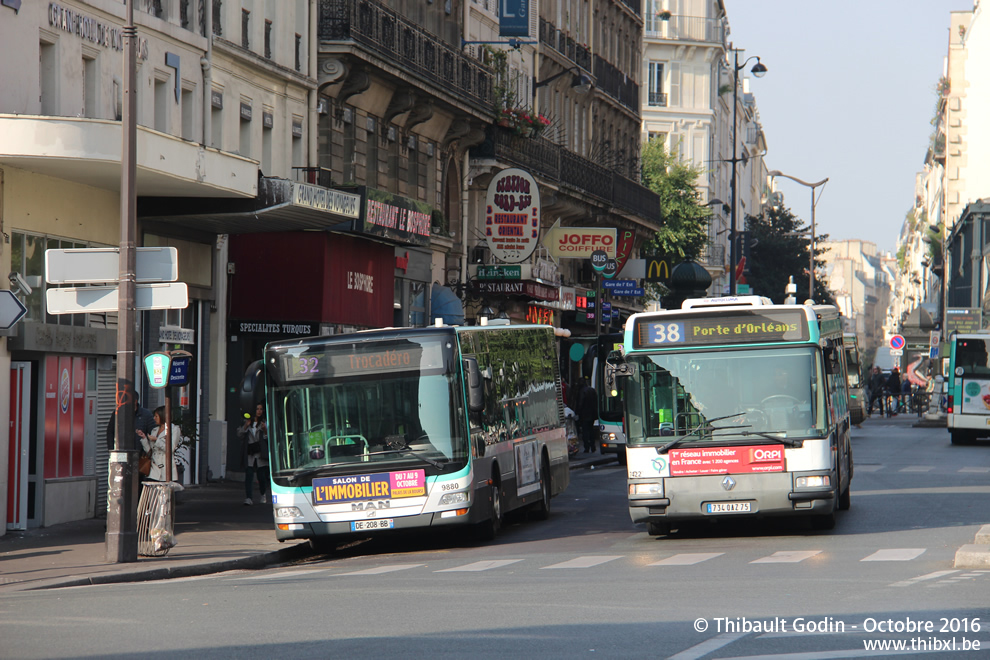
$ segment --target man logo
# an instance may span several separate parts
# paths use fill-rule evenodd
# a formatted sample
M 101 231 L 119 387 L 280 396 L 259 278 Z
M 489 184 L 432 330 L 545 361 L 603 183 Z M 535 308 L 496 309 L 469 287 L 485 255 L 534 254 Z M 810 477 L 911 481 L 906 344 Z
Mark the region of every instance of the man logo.
M 351 506 L 352 511 L 372 510 L 379 509 L 386 509 L 390 508 L 390 501 L 370 501 L 366 502 L 360 502 L 352 503 Z

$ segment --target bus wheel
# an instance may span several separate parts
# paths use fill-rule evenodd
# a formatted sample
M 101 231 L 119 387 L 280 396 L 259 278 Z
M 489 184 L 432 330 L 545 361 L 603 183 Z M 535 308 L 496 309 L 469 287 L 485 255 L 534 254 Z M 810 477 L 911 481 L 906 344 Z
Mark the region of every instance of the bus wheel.
M 550 517 L 551 483 L 551 478 L 549 464 L 545 455 L 541 462 L 541 499 L 533 505 L 532 513 L 532 517 L 537 520 L 546 520 Z
M 490 494 L 491 500 L 489 506 L 490 519 L 480 522 L 476 529 L 476 536 L 479 541 L 491 541 L 496 537 L 501 527 L 502 517 L 500 487 L 497 481 L 493 481 L 490 490 Z
M 839 510 L 849 510 L 851 506 L 851 483 L 841 494 L 839 500 L 838 506 Z
M 670 524 L 661 522 L 647 522 L 647 531 L 649 536 L 662 536 L 669 535 L 670 531 Z

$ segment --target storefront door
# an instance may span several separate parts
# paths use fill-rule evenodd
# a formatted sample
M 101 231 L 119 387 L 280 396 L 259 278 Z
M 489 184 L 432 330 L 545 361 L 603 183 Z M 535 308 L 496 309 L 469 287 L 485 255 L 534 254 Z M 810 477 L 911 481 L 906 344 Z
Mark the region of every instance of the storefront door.
M 12 362 L 10 372 L 10 419 L 7 491 L 7 505 L 6 526 L 8 530 L 26 530 L 28 513 L 28 483 L 31 377 L 30 362 Z

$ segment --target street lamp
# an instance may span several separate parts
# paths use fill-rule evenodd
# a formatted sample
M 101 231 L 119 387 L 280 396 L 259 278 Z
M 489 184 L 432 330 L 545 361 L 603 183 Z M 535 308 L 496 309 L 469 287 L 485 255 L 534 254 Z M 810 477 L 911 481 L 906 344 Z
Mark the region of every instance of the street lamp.
M 733 149 L 731 163 L 731 207 L 729 236 L 730 248 L 730 286 L 729 295 L 736 295 L 736 220 L 737 198 L 737 164 L 740 159 L 737 156 L 737 117 L 738 105 L 739 71 L 743 69 L 749 61 L 755 58 L 756 62 L 751 69 L 751 73 L 758 78 L 762 77 L 767 71 L 766 66 L 762 64 L 758 56 L 752 56 L 739 64 L 739 51 L 734 49 L 732 137 L 732 145 Z
M 537 89 L 547 85 L 572 71 L 576 71 L 571 87 L 576 93 L 585 94 L 589 92 L 594 85 L 593 81 L 579 66 L 574 65 L 559 73 L 555 74 L 544 80 L 537 82 L 534 77 L 532 92 L 535 99 Z
M 811 188 L 811 212 L 810 225 L 809 248 L 809 299 L 814 299 L 815 264 L 815 252 L 814 248 L 815 240 L 815 206 L 820 199 L 821 195 L 819 193 L 817 201 L 815 195 L 815 189 L 820 186 L 824 186 L 829 179 L 828 177 L 818 182 L 810 183 L 789 175 L 783 173 L 777 170 L 768 172 L 768 176 L 773 177 L 781 177 L 789 179 L 807 187 Z

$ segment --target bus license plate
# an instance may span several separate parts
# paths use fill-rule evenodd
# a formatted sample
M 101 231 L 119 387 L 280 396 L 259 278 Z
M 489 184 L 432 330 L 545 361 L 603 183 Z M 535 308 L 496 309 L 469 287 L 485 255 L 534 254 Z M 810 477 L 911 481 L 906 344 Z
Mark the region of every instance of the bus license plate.
M 751 512 L 751 502 L 716 502 L 707 504 L 707 513 L 740 513 Z
M 371 520 L 355 521 L 351 522 L 351 531 L 360 531 L 380 529 L 390 529 L 394 527 L 394 523 L 393 519 L 369 519 Z

